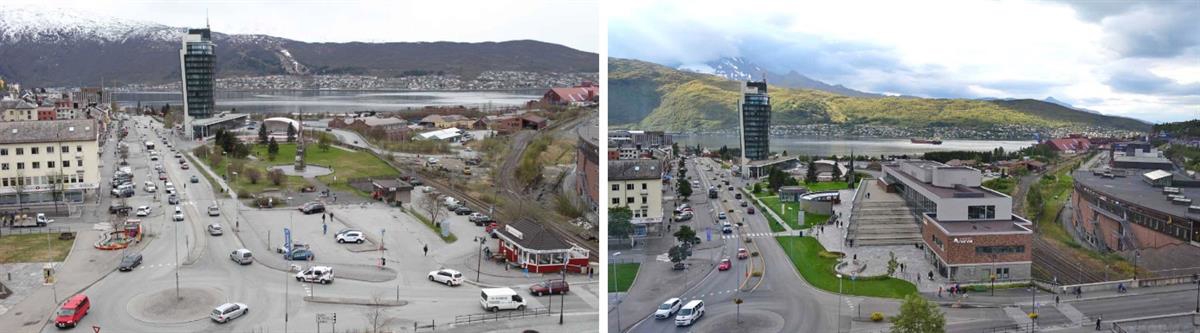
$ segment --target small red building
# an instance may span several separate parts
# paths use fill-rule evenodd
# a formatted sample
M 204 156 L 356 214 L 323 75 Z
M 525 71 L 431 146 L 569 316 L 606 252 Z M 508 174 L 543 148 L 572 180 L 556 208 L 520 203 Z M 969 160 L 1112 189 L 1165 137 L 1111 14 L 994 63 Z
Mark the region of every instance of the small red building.
M 588 257 L 591 252 L 577 245 L 565 242 L 538 224 L 528 220 L 521 220 L 506 225 L 497 230 L 499 252 L 504 258 L 520 267 L 534 273 L 549 273 L 558 272 L 565 269 L 570 272 L 584 273 L 589 265 Z
M 589 82 L 585 82 L 575 87 L 552 88 L 545 93 L 541 101 L 544 103 L 560 105 L 585 105 L 599 102 L 599 87 L 593 83 Z

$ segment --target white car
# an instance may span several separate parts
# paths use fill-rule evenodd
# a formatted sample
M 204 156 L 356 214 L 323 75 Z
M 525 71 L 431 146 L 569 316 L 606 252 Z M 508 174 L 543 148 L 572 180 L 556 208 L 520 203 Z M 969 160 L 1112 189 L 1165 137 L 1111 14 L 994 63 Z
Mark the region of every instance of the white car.
M 242 303 L 225 303 L 215 308 L 210 315 L 210 319 L 219 323 L 224 323 L 230 320 L 240 317 L 248 312 L 248 308 L 246 304 Z
M 157 186 L 153 184 L 147 184 L 144 188 L 145 192 L 147 192 L 151 193 L 156 192 L 157 188 Z
M 295 277 L 297 281 L 306 282 L 314 282 L 324 284 L 328 284 L 332 282 L 334 278 L 333 268 L 326 266 L 312 266 L 297 273 Z
M 223 230 L 222 226 L 218 223 L 214 223 L 207 226 L 208 231 L 211 236 L 219 236 L 223 234 Z
M 428 280 L 444 284 L 448 286 L 454 286 L 461 285 L 463 281 L 463 277 L 460 271 L 449 269 L 440 269 L 442 270 L 431 271 L 428 275 Z
M 174 221 L 183 221 L 184 219 L 184 214 L 182 210 L 179 206 L 175 206 L 175 212 L 173 216 Z
M 219 216 L 220 214 L 220 208 L 219 206 L 214 204 L 214 205 L 209 206 L 207 210 L 208 215 L 211 217 Z
M 147 206 L 139 206 L 136 210 L 136 216 L 140 217 L 144 217 L 149 215 L 151 212 L 151 207 Z
M 335 237 L 335 238 L 338 243 L 358 243 L 360 244 L 364 242 L 365 238 L 361 231 L 353 230 L 339 232 Z
M 431 157 L 426 161 L 430 164 L 437 164 L 439 160 L 437 158 Z
M 673 315 L 679 310 L 682 305 L 681 299 L 677 298 L 671 298 L 666 301 L 658 307 L 653 316 L 657 319 L 665 319 L 669 318 Z

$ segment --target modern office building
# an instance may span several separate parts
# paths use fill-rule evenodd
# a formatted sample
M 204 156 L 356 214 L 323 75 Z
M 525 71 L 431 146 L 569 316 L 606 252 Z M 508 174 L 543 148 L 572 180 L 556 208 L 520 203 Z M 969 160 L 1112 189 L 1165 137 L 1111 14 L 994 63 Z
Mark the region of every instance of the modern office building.
M 981 186 L 982 174 L 979 170 L 968 167 L 955 167 L 932 161 L 908 160 L 884 165 L 882 180 L 888 191 L 899 194 L 913 211 L 920 216 L 920 228 L 926 256 L 934 265 L 938 274 L 953 281 L 970 283 L 975 282 L 1025 280 L 1031 278 L 1032 255 L 1031 250 L 1033 231 L 1030 221 L 1012 213 L 1012 199 L 1007 195 Z
M 749 161 L 765 160 L 769 158 L 769 133 L 771 110 L 770 99 L 767 92 L 767 82 L 763 81 L 747 81 L 742 89 L 743 97 L 737 102 L 740 128 L 740 137 L 742 152 L 742 163 L 743 167 Z
M 647 159 L 635 159 L 631 160 L 608 160 L 609 208 L 626 207 L 632 212 L 631 222 L 634 227 L 632 238 L 643 238 L 660 231 L 664 231 L 663 188 L 663 172 L 662 161 Z M 702 189 L 694 189 L 696 193 Z
M 4 128 L 0 133 L 0 206 L 11 206 L 48 203 L 57 201 L 82 202 L 88 190 L 99 189 L 99 147 L 97 142 L 98 130 L 96 121 L 92 119 L 73 120 L 21 121 L 4 123 Z
M 180 52 L 180 60 L 183 92 L 184 120 L 184 128 L 188 137 L 194 137 L 194 131 L 191 123 L 193 118 L 209 118 L 215 113 L 215 45 L 211 40 L 211 31 L 207 27 L 202 29 L 189 29 L 187 34 L 183 36 Z

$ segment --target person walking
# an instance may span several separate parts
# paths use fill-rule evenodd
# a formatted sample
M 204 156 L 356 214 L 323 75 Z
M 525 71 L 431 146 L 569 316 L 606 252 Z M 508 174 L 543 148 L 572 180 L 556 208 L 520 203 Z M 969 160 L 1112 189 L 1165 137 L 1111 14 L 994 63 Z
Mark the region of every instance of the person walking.
M 942 286 L 939 286 L 938 291 L 938 297 L 941 298 L 942 298 L 943 288 Z
M 1098 331 L 1101 330 L 1102 316 L 1098 316 L 1096 320 L 1095 329 L 1096 330 Z
M 321 218 L 322 218 L 322 222 L 325 223 L 326 219 L 326 213 L 322 213 Z
M 1060 304 L 1060 298 L 1057 294 L 1055 297 L 1055 301 L 1056 305 Z
M 322 226 L 323 231 L 323 235 L 327 235 L 328 228 L 327 224 L 324 223 L 324 220 Z
M 424 255 L 427 256 L 428 252 L 428 246 L 426 245 L 423 246 Z

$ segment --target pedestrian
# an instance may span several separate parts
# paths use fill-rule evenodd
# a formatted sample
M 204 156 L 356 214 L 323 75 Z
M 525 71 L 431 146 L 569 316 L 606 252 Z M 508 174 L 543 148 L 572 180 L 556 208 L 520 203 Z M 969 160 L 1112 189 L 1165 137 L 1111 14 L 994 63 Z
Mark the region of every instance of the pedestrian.
M 425 257 L 426 255 L 427 257 L 428 251 L 428 246 L 426 245 L 424 245 L 423 249 Z
M 1060 304 L 1060 298 L 1057 294 L 1055 297 L 1055 301 L 1056 305 Z
M 322 216 L 321 216 L 323 224 L 326 220 L 326 214 L 324 213 L 322 213 Z
M 1096 320 L 1095 330 L 1099 331 L 1101 329 L 1102 317 L 1103 316 L 1098 316 Z
M 323 231 L 323 235 L 327 235 L 328 225 L 323 222 L 322 227 Z
M 921 276 L 918 274 L 916 275 L 918 284 L 919 285 L 921 281 Z
M 938 297 L 941 298 L 942 296 L 943 291 L 943 287 L 941 286 L 939 286 L 938 293 Z
M 866 195 L 866 198 L 869 199 L 870 199 L 870 193 L 869 191 Z
M 332 221 L 334 217 L 334 216 L 332 212 L 329 212 L 329 217 L 330 221 Z
M 930 270 L 928 273 L 928 277 L 932 282 L 933 278 L 933 272 Z

